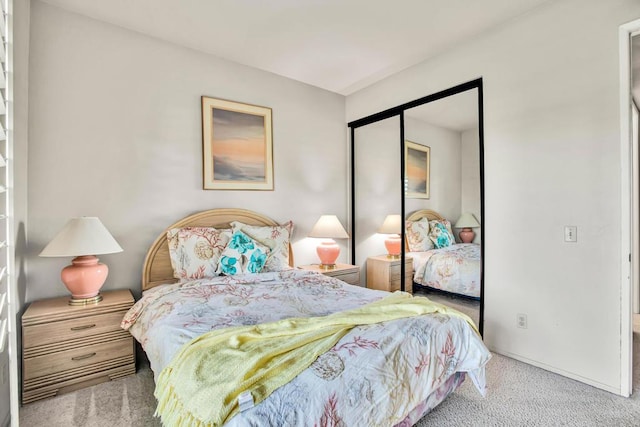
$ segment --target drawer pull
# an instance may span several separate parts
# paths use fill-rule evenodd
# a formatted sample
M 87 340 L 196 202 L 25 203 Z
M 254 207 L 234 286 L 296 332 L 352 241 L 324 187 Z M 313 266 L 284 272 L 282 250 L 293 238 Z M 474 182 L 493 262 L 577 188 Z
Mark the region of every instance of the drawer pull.
M 88 325 L 72 327 L 69 329 L 72 331 L 78 331 L 83 330 L 90 329 L 96 326 L 96 324 L 90 324 L 92 325 Z
M 79 356 L 73 357 L 72 358 L 73 361 L 77 361 L 87 359 L 92 357 L 96 355 L 98 353 L 94 352 L 92 353 L 91 353 Z

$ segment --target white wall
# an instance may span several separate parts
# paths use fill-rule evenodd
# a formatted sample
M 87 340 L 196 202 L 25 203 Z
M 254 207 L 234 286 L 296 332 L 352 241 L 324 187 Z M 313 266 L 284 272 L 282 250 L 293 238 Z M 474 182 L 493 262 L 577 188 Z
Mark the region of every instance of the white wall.
M 12 153 L 8 153 L 7 160 L 13 174 L 13 181 L 9 188 L 13 203 L 13 221 L 14 227 L 12 241 L 15 257 L 15 262 L 11 270 L 4 280 L 9 290 L 9 305 L 8 309 L 10 335 L 5 350 L 0 357 L 0 366 L 6 383 L 0 385 L 0 425 L 18 425 L 19 391 L 19 371 L 21 356 L 21 336 L 20 321 L 25 298 L 26 280 L 25 276 L 27 201 L 28 83 L 30 16 L 30 1 L 12 1 L 12 10 L 9 19 L 13 22 L 9 27 L 8 54 L 12 59 L 12 72 L 10 76 L 12 83 L 12 93 L 4 92 L 10 102 L 9 110 L 12 118 L 7 134 L 13 137 Z
M 347 120 L 355 119 L 481 76 L 484 81 L 485 153 L 485 306 L 485 340 L 491 349 L 615 392 L 621 391 L 620 328 L 621 255 L 620 224 L 621 195 L 618 90 L 618 25 L 640 17 L 640 3 L 632 0 L 564 0 L 553 2 L 427 62 L 408 69 L 347 98 Z M 563 242 L 563 225 L 578 225 L 578 244 Z M 528 329 L 516 328 L 516 314 L 528 314 Z
M 13 163 L 13 215 L 14 233 L 13 238 L 15 254 L 13 277 L 9 277 L 11 312 L 16 313 L 11 323 L 12 329 L 10 340 L 10 364 L 9 368 L 10 378 L 7 384 L 10 388 L 11 402 L 4 389 L 0 400 L 2 407 L 0 411 L 0 419 L 4 420 L 7 416 L 11 416 L 12 425 L 18 425 L 18 412 L 20 395 L 19 390 L 19 369 L 21 362 L 21 335 L 20 320 L 25 299 L 26 283 L 26 228 L 27 216 L 28 124 L 28 97 L 30 14 L 30 1 L 13 0 L 13 98 L 12 102 L 13 120 L 13 159 L 9 160 Z
M 110 266 L 110 275 L 103 289 L 130 288 L 139 294 L 142 263 L 147 250 L 156 237 L 171 223 L 196 211 L 220 207 L 237 207 L 255 210 L 282 222 L 291 219 L 295 222 L 294 249 L 297 264 L 317 262 L 314 240 L 305 237 L 321 214 L 335 214 L 347 225 L 347 166 L 344 97 L 268 73 L 222 60 L 68 12 L 35 0 L 32 5 L 32 15 L 29 87 L 29 123 L 28 218 L 29 228 L 27 301 L 68 294 L 59 279 L 59 271 L 71 260 L 66 258 L 38 258 L 38 254 L 69 218 L 83 215 L 98 216 L 123 247 L 125 252 L 99 257 Z M 201 107 L 199 98 L 203 95 L 271 107 L 273 111 L 274 191 L 202 191 Z M 340 241 L 344 248 L 339 261 L 347 261 L 347 241 Z

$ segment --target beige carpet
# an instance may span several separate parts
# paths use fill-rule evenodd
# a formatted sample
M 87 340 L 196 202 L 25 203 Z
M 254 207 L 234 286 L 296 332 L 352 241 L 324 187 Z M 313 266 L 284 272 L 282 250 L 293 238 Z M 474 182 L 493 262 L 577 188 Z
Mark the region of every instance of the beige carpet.
M 153 395 L 154 386 L 153 375 L 148 365 L 140 366 L 136 374 L 52 398 L 31 403 L 22 407 L 20 411 L 20 427 L 61 426 L 114 427 L 137 426 L 161 426 L 160 421 L 153 417 L 156 401 Z
M 479 301 L 466 298 L 433 293 L 434 292 L 424 293 L 418 290 L 415 295 L 425 296 L 432 300 L 432 301 L 447 305 L 469 316 L 478 326 L 479 322 Z
M 634 395 L 627 399 L 499 355 L 494 355 L 487 367 L 488 396 L 484 399 L 479 395 L 469 380 L 457 391 L 418 423 L 419 427 L 434 426 L 443 427 L 474 426 L 574 426 L 578 427 L 599 426 L 640 426 L 640 334 L 635 333 L 634 338 Z M 103 426 L 107 427 L 134 426 L 159 426 L 160 422 L 152 417 L 155 407 L 153 392 L 154 385 L 151 370 L 144 364 L 135 375 L 27 405 L 20 409 L 20 426 Z

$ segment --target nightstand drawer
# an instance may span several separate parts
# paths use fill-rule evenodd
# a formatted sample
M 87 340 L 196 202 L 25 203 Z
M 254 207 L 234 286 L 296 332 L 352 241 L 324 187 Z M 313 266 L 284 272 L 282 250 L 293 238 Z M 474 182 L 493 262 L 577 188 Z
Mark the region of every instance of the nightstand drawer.
M 359 282 L 359 276 L 360 278 L 359 272 L 353 272 L 355 273 L 350 273 L 333 276 L 336 278 L 350 284 L 358 284 Z
M 396 259 L 383 256 L 372 256 L 367 259 L 367 288 L 382 290 L 393 292 L 401 290 L 401 274 L 402 272 L 401 259 Z M 413 259 L 406 256 L 405 263 L 405 291 L 411 293 L 412 291 L 413 267 Z
M 134 299 L 129 289 L 102 292 L 103 300 L 98 303 L 78 306 L 68 304 L 69 297 L 61 297 L 36 301 L 32 302 L 22 315 L 22 341 L 23 345 L 22 358 L 22 400 L 23 404 L 75 390 L 135 373 L 135 354 L 134 340 L 130 333 L 120 328 L 120 324 L 125 314 L 134 305 Z
M 133 338 L 124 338 L 118 340 L 97 344 L 90 345 L 77 348 L 36 357 L 28 358 L 24 360 L 23 379 L 26 381 L 32 379 L 86 366 L 102 363 L 110 360 L 128 356 L 133 356 Z
M 84 317 L 24 327 L 23 332 L 23 344 L 26 352 L 30 348 L 66 342 L 70 340 L 83 339 L 93 336 L 110 332 L 121 332 L 120 323 L 127 311 L 116 312 Z
M 394 264 L 396 265 L 391 265 L 389 268 L 389 272 L 391 280 L 399 279 L 399 278 L 401 274 L 401 265 L 399 264 Z
M 390 280 L 393 281 L 400 281 L 401 273 L 400 266 L 398 266 L 397 269 L 394 267 L 391 268 L 390 275 Z M 409 280 L 413 277 L 413 272 L 411 266 L 407 266 L 407 268 L 405 272 L 405 279 Z

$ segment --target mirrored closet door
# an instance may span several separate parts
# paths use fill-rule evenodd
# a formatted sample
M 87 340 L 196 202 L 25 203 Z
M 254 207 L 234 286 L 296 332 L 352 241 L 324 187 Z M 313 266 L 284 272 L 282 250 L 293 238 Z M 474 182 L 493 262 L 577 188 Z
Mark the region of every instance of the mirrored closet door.
M 404 194 L 404 201 L 407 218 L 412 220 L 414 230 L 426 218 L 429 222 L 428 238 L 421 245 L 409 236 L 408 242 L 412 243 L 405 255 L 413 259 L 414 271 L 413 276 L 414 292 L 455 308 L 470 316 L 476 323 L 480 323 L 481 275 L 481 247 L 482 235 L 480 227 L 482 221 L 481 204 L 478 89 L 471 89 L 405 110 L 405 153 L 407 188 Z M 427 179 L 423 180 L 422 170 L 429 170 Z M 429 153 L 429 159 L 424 159 L 423 152 Z
M 352 259 L 361 269 L 362 285 L 378 289 L 394 290 L 401 289 L 451 306 L 471 316 L 482 331 L 484 289 L 483 284 L 484 249 L 483 238 L 483 135 L 482 80 L 478 79 L 401 105 L 350 123 L 352 156 Z
M 353 153 L 354 169 L 356 179 L 354 183 L 354 211 L 355 217 L 352 235 L 355 243 L 355 255 L 352 262 L 360 267 L 361 275 L 361 286 L 367 286 L 367 260 L 372 257 L 384 254 L 386 250 L 384 242 L 386 236 L 378 233 L 384 221 L 388 215 L 400 215 L 402 192 L 400 184 L 400 169 L 401 156 L 397 143 L 400 137 L 400 126 L 399 115 L 372 123 L 355 129 L 355 144 Z

